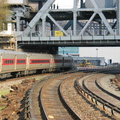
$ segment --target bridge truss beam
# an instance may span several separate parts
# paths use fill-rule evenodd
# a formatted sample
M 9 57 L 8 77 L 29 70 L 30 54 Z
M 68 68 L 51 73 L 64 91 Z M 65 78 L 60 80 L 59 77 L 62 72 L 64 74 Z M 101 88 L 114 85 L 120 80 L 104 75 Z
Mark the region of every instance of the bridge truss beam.
M 112 41 L 120 40 L 120 1 L 118 0 L 117 1 L 118 3 L 116 7 L 108 8 L 100 8 L 97 4 L 95 0 L 90 0 L 90 1 L 93 6 L 93 8 L 87 8 L 83 7 L 79 2 L 79 0 L 74 0 L 73 7 L 72 9 L 51 9 L 51 7 L 53 4 L 55 0 L 48 0 L 45 4 L 38 12 L 28 25 L 28 27 L 24 30 L 22 34 L 18 34 L 20 35 L 17 37 L 18 42 L 22 44 L 22 43 L 26 43 L 30 44 L 30 40 L 31 41 L 35 43 L 36 41 L 40 41 L 41 45 L 43 43 L 48 43 L 48 41 L 52 41 L 52 43 L 56 43 L 59 46 L 61 42 L 61 40 L 66 41 L 75 41 L 77 42 L 82 40 L 83 41 L 85 42 L 86 40 L 93 41 L 97 40 L 101 42 L 103 42 L 103 44 L 99 44 L 104 46 L 104 41 L 111 41 L 111 37 L 112 39 Z M 92 21 L 99 23 L 99 28 L 97 29 L 94 28 L 89 30 L 90 29 L 88 29 Z M 34 30 L 35 26 L 41 21 L 42 25 L 42 30 L 40 31 L 36 31 Z M 57 26 L 57 29 L 51 29 L 47 31 L 47 27 L 48 23 L 52 23 L 52 25 Z M 72 22 L 66 30 L 65 27 L 66 25 L 67 27 L 68 22 L 65 22 L 64 26 L 63 23 L 61 26 L 61 19 L 62 21 L 66 20 L 70 21 L 71 20 Z M 110 19 L 114 19 L 114 25 L 111 25 L 109 21 Z M 54 35 L 53 32 L 54 31 L 59 31 L 59 36 Z M 83 20 L 87 22 L 84 25 L 83 26 L 81 21 L 83 21 Z M 103 23 L 105 27 L 106 28 L 102 29 L 102 25 L 101 23 Z M 77 25 L 80 25 L 81 29 L 79 31 Z M 80 5 L 81 7 L 79 8 L 78 9 L 79 3 Z M 63 14 L 67 14 L 66 15 L 65 17 Z M 67 17 L 68 14 L 69 16 L 67 20 Z M 94 42 L 91 43 L 94 45 Z M 81 47 L 80 43 L 80 41 L 79 44 Z M 60 21 L 59 19 L 60 17 Z M 71 30 L 70 28 L 71 26 Z

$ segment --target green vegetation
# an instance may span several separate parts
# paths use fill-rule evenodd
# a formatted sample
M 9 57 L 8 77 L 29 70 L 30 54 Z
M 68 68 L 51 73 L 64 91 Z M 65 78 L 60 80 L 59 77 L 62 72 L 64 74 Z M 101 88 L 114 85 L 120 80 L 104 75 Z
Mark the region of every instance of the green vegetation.
M 9 90 L 0 90 L 0 98 L 1 96 L 2 95 L 7 95 L 9 92 Z
M 0 111 L 6 107 L 7 106 L 0 106 Z
M 38 76 L 40 77 L 36 77 L 35 80 L 39 80 L 43 78 L 45 76 Z
M 7 2 L 7 0 L 0 0 L 0 31 L 4 30 L 6 28 L 7 20 L 10 14 L 9 6 Z
M 9 92 L 9 90 L 0 90 L 0 98 L 1 96 L 2 95 L 7 95 Z M 0 111 L 6 107 L 6 105 L 2 105 L 1 107 L 0 105 Z

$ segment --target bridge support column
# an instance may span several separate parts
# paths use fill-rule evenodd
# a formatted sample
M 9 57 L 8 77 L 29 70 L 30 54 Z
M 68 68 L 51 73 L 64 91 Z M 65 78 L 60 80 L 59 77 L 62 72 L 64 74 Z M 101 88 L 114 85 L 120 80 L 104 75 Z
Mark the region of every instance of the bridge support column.
M 85 7 L 84 6 L 83 2 L 84 4 L 83 0 L 80 1 L 81 8 Z
M 52 22 L 50 22 L 51 28 L 50 26 L 51 30 L 51 34 L 53 37 L 54 34 L 54 30 L 53 32 L 54 28 L 54 23 Z
M 117 34 L 120 35 L 120 0 L 117 0 Z
M 77 27 L 76 29 L 77 25 L 77 8 L 79 0 L 78 2 L 78 0 L 74 0 L 74 4 L 73 15 L 73 35 L 77 36 L 76 35 L 76 33 Z
M 73 32 L 74 30 L 73 35 L 77 36 L 76 35 L 76 27 L 77 19 L 77 15 L 76 11 L 74 12 L 73 13 Z
M 42 36 L 46 36 L 45 34 L 45 30 L 46 26 L 45 28 L 46 24 L 46 17 L 45 15 L 42 19 Z
M 17 18 L 16 21 L 17 19 L 16 27 L 18 33 L 20 30 L 20 16 L 18 11 L 15 13 L 17 13 L 16 17 Z

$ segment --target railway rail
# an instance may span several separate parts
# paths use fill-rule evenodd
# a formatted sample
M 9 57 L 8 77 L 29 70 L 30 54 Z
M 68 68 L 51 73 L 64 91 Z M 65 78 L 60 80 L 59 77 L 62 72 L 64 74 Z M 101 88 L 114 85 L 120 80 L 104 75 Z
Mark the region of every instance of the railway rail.
M 79 120 L 79 117 L 77 116 L 76 115 L 73 111 L 68 108 L 70 107 L 66 105 L 63 100 L 61 96 L 62 96 L 59 91 L 59 87 L 62 82 L 67 79 L 71 79 L 71 76 L 73 79 L 73 74 L 65 74 L 56 78 L 52 79 L 52 81 L 48 81 L 42 89 L 41 94 L 41 101 L 42 105 L 45 115 L 48 120 L 51 119 L 61 119 L 70 120 L 74 119 Z M 75 74 L 74 77 L 75 78 L 76 78 L 76 74 L 78 75 L 80 74 L 75 73 L 77 74 L 73 73 Z
M 91 74 L 93 75 L 88 75 L 79 79 L 76 80 L 75 84 L 76 88 L 80 94 L 81 94 L 91 102 L 95 104 L 98 107 L 104 111 L 108 114 L 114 118 L 112 119 L 120 119 L 120 101 L 119 97 L 114 94 L 113 94 L 107 90 L 103 89 L 103 87 L 100 83 L 101 79 L 104 79 L 105 76 L 109 76 L 110 75 L 100 74 Z
M 96 82 L 100 80 L 94 81 L 98 78 L 103 79 L 101 78 L 105 76 L 105 74 L 94 74 L 79 72 L 73 73 L 75 72 L 66 72 L 68 73 L 63 73 L 47 76 L 49 77 L 44 78 L 37 82 L 36 83 L 29 92 L 29 94 L 27 98 L 26 99 L 26 106 L 25 119 L 40 120 L 50 120 L 55 119 L 53 120 L 63 119 L 68 120 L 66 119 L 73 120 L 87 120 L 87 119 L 91 120 L 95 119 L 102 120 L 100 119 L 109 120 L 115 120 L 119 119 L 119 108 L 111 106 L 107 101 L 106 103 L 106 98 L 101 98 L 101 96 L 100 95 L 98 99 L 97 93 L 92 94 L 93 90 L 94 89 L 88 90 L 86 90 L 89 85 L 90 84 L 92 85 L 92 81 L 95 85 L 95 81 Z M 98 109 L 98 106 L 102 106 L 103 109 Z M 87 79 L 91 80 L 91 82 L 89 83 Z M 84 81 L 86 85 L 82 85 Z M 91 100 L 94 104 L 91 105 Z M 87 97 L 90 101 L 86 100 Z M 111 115 L 107 114 L 111 112 Z M 116 110 L 117 108 L 118 112 Z M 110 112 L 105 112 L 108 111 Z
M 71 113 L 72 115 L 70 115 L 66 108 L 69 106 L 65 105 L 61 105 L 65 103 L 60 101 L 63 101 L 61 97 L 59 99 L 59 86 L 61 82 L 71 76 L 66 73 L 64 73 L 64 75 L 60 73 L 53 76 L 53 75 L 46 78 L 44 78 L 40 81 L 37 82 L 33 87 L 26 102 L 27 103 L 25 119 L 34 119 L 38 120 L 43 119 L 45 120 L 46 119 L 60 118 L 72 120 L 74 117 L 74 119 L 78 119 L 74 112 L 72 113 L 72 110 Z M 40 93 L 37 91 L 37 87 L 41 92 Z M 39 94 L 36 94 L 36 90 L 37 92 Z M 35 98 L 39 98 L 39 100 L 37 99 Z M 33 104 L 36 103 L 37 105 Z M 38 108 L 35 107 L 37 106 Z M 57 107 L 57 111 L 56 109 Z M 54 105 L 55 104 L 57 105 Z M 40 107 L 41 106 L 43 107 Z
M 42 114 L 41 116 L 42 111 L 41 113 L 42 110 L 40 106 L 40 101 L 39 103 L 40 99 L 40 91 L 44 84 L 50 79 L 54 77 L 54 75 L 50 75 L 48 76 L 47 76 L 43 78 L 39 81 L 37 81 L 32 87 L 30 91 L 29 89 L 26 99 L 25 114 L 24 113 L 25 117 L 23 117 L 27 120 L 28 119 L 37 120 L 35 119 L 42 120 Z

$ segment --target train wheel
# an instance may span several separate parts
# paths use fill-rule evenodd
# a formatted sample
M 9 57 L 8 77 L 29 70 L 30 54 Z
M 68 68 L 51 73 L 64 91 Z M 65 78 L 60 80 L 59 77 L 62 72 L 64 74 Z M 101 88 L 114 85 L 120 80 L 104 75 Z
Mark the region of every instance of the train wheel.
M 12 76 L 17 78 L 18 76 L 19 78 L 19 72 L 15 72 L 10 74 L 12 75 Z
M 27 69 L 24 73 L 26 73 L 23 75 L 28 76 L 29 75 L 29 71 Z
M 19 74 L 17 72 L 15 76 L 17 79 L 19 76 Z
M 42 70 L 42 74 L 45 74 L 46 72 L 46 70 Z
M 50 70 L 49 68 L 49 73 L 52 73 L 53 71 L 52 67 Z
M 17 72 L 15 75 L 16 78 L 21 76 L 20 73 L 21 72 Z
M 1 74 L 0 78 L 3 79 L 5 78 L 4 74 Z

